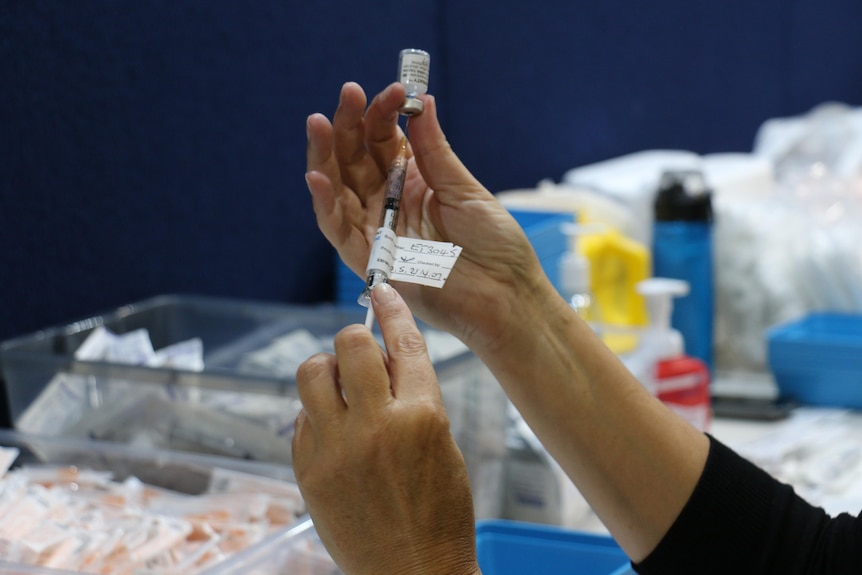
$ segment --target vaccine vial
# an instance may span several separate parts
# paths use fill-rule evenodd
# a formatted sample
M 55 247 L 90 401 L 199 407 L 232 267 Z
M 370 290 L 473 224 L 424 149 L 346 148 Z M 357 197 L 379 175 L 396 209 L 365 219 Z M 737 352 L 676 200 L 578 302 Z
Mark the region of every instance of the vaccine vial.
M 416 49 L 405 49 L 400 52 L 399 59 L 399 82 L 405 87 L 406 95 L 405 100 L 398 112 L 404 115 L 411 116 L 419 114 L 424 110 L 423 102 L 417 97 L 427 92 L 430 68 L 430 54 L 424 50 Z

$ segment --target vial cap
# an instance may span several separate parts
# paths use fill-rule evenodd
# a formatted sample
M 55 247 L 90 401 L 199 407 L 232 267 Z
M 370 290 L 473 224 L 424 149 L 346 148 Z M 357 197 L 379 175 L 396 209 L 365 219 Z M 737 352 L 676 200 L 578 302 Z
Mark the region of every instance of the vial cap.
M 424 105 L 422 101 L 416 98 L 406 98 L 403 103 L 399 110 L 400 113 L 406 116 L 410 116 L 417 115 L 422 113 L 424 109 Z

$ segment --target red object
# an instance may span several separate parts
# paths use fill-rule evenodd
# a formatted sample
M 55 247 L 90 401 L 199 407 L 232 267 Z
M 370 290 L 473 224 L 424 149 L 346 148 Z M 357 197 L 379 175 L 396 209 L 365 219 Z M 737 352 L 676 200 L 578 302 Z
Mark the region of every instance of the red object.
M 699 429 L 706 432 L 711 420 L 710 377 L 709 370 L 705 363 L 699 359 L 687 356 L 660 361 L 656 366 L 655 381 L 655 392 L 658 398 Z

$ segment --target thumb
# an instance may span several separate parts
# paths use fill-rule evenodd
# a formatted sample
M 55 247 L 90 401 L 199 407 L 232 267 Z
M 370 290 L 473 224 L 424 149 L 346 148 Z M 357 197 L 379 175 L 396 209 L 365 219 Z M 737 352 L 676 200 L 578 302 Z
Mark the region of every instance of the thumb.
M 452 149 L 443 132 L 438 120 L 436 102 L 433 96 L 427 95 L 422 96 L 425 107 L 423 113 L 410 119 L 409 126 L 410 143 L 418 167 L 427 184 L 434 190 L 438 200 L 444 203 L 473 199 L 479 196 L 491 196 L 490 192 L 473 176 L 460 160 Z

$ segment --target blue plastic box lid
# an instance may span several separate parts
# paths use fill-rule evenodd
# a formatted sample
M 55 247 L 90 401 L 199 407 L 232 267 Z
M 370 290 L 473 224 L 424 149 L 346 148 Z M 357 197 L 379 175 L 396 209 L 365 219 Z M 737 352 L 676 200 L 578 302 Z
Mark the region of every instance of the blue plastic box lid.
M 611 537 L 563 529 L 558 527 L 504 520 L 488 520 L 477 522 L 476 534 L 479 565 L 484 575 L 522 575 L 526 573 L 538 575 L 609 575 L 617 573 L 627 573 L 630 563 L 626 555 Z
M 862 408 L 862 314 L 836 313 L 812 313 L 798 320 L 776 326 L 767 332 L 768 362 L 781 395 L 789 396 L 803 404 Z

